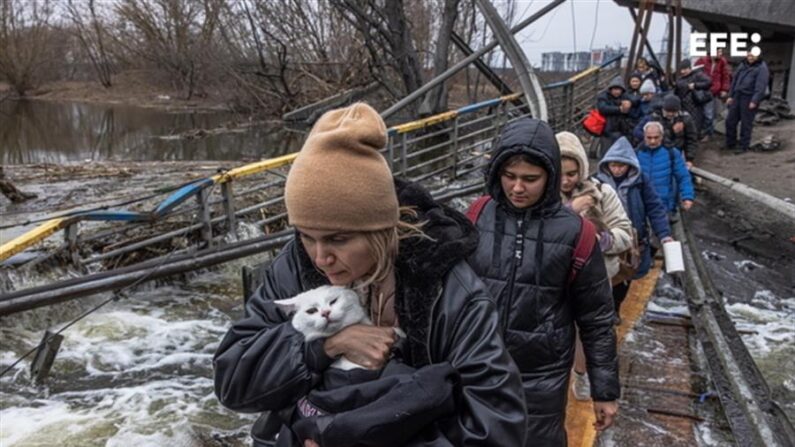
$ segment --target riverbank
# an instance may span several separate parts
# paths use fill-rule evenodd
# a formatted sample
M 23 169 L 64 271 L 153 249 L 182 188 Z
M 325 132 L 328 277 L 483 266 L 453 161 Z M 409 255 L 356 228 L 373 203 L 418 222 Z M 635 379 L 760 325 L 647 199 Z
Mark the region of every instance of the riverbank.
M 153 70 L 129 70 L 113 76 L 113 86 L 106 88 L 96 81 L 56 81 L 46 83 L 27 93 L 24 98 L 47 101 L 72 102 L 106 105 L 124 105 L 178 112 L 192 111 L 223 112 L 233 111 L 232 104 L 222 92 L 202 89 L 188 100 L 184 92 L 170 86 L 161 73 Z M 15 93 L 9 84 L 0 82 L 0 97 L 15 98 Z

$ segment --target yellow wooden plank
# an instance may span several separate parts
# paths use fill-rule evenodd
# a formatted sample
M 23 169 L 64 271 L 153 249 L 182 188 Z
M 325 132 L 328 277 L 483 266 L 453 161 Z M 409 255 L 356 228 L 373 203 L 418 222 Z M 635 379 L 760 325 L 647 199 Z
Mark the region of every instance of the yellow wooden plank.
M 399 133 L 405 133 L 435 124 L 453 119 L 457 116 L 457 110 L 442 113 L 426 118 L 395 126 L 392 128 Z
M 65 227 L 74 218 L 57 218 L 49 221 L 24 234 L 19 236 L 0 246 L 0 261 L 3 261 L 20 252 L 39 242 L 59 230 Z
M 211 177 L 215 183 L 223 183 L 232 179 L 235 179 L 262 172 L 289 164 L 294 161 L 298 154 L 298 151 L 290 154 L 245 165 Z
M 617 342 L 620 347 L 626 336 L 645 313 L 646 307 L 654 290 L 661 271 L 661 264 L 657 262 L 646 276 L 638 280 L 633 281 L 627 296 L 621 307 L 620 313 L 622 322 L 617 328 Z M 593 447 L 597 434 L 593 426 L 595 418 L 591 401 L 576 401 L 569 385 L 566 426 L 569 447 Z M 619 407 L 618 418 L 622 417 L 620 405 Z
M 513 93 L 513 94 L 502 96 L 500 99 L 504 102 L 509 102 L 515 100 L 519 98 L 524 94 L 522 93 Z
M 570 82 L 575 82 L 584 77 L 594 72 L 599 70 L 599 67 L 591 67 L 575 75 L 570 78 L 569 79 Z

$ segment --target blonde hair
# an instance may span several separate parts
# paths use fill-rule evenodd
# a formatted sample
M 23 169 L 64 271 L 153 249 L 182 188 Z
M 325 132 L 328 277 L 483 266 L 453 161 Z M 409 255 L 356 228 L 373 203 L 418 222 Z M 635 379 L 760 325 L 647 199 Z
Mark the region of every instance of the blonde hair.
M 433 239 L 423 232 L 422 228 L 428 221 L 416 222 L 417 212 L 411 207 L 399 207 L 401 217 L 396 226 L 382 230 L 363 232 L 370 247 L 373 259 L 376 263 L 373 273 L 360 284 L 356 288 L 365 288 L 370 285 L 383 282 L 393 270 L 397 259 L 400 240 L 415 237 Z

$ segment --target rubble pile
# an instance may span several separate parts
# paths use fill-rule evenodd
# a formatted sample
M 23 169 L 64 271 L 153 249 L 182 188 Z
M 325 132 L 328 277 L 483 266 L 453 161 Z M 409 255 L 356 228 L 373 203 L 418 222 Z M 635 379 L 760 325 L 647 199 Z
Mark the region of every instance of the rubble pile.
M 757 114 L 755 118 L 755 123 L 763 125 L 774 125 L 782 119 L 795 119 L 795 114 L 792 113 L 788 103 L 786 100 L 780 97 L 772 97 L 761 102 L 759 106 Z

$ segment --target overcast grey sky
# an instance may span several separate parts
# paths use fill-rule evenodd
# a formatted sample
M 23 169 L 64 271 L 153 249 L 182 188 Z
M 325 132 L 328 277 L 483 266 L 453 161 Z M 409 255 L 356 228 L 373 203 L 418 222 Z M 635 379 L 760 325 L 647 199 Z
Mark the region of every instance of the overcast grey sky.
M 524 49 L 531 64 L 535 66 L 541 65 L 541 52 L 558 51 L 565 52 L 578 51 L 590 50 L 593 42 L 593 48 L 622 45 L 629 47 L 634 29 L 634 23 L 627 9 L 618 5 L 612 0 L 568 0 L 517 34 L 517 40 Z M 655 12 L 651 22 L 649 38 L 655 52 L 659 52 L 662 39 L 666 32 L 667 16 Z M 551 1 L 545 0 L 517 1 L 515 24 L 541 9 Z M 690 26 L 683 19 L 683 29 L 682 38 L 683 52 L 687 48 L 690 30 Z M 503 10 L 504 6 L 499 4 L 500 0 L 494 0 L 494 5 Z M 573 28 L 576 29 L 576 43 L 574 39 Z M 594 23 L 598 25 L 594 34 Z M 574 19 L 574 27 L 572 21 L 572 15 Z

